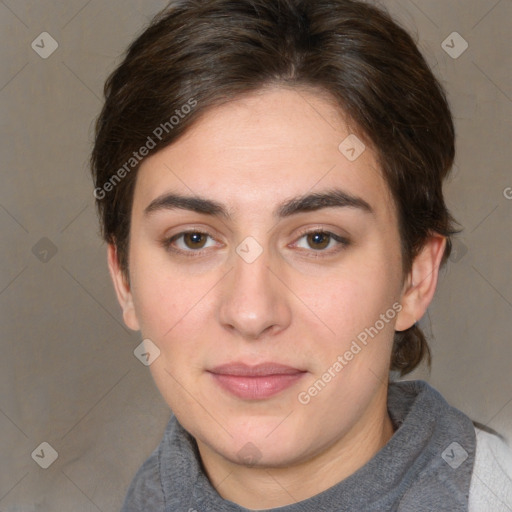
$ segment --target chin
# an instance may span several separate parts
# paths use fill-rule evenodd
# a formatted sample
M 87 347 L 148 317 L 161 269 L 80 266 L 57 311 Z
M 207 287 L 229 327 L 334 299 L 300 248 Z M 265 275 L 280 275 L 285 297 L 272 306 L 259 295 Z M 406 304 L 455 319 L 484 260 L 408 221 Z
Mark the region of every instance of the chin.
M 252 467 L 271 467 L 275 468 L 289 466 L 298 461 L 305 456 L 304 450 L 305 446 L 304 437 L 301 433 L 301 428 L 295 431 L 281 427 L 275 427 L 280 423 L 266 421 L 264 425 L 254 426 L 249 432 L 245 429 L 231 429 L 233 438 L 221 444 L 218 438 L 208 440 L 211 447 L 230 462 Z

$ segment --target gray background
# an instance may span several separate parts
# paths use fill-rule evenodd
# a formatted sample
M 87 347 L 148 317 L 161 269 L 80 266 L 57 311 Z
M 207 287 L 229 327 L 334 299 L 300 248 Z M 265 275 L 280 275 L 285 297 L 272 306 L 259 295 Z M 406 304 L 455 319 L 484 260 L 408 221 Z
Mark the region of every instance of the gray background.
M 2 333 L 0 364 L 0 511 L 118 511 L 132 476 L 161 438 L 169 413 L 146 368 L 132 355 L 141 338 L 124 327 L 107 272 L 105 247 L 99 239 L 88 167 L 93 122 L 100 109 L 103 83 L 127 45 L 166 2 L 77 0 L 36 2 L 0 0 L 2 66 L 0 80 L 2 167 L 0 218 L 4 261 L 0 278 Z M 473 418 L 512 438 L 512 347 L 510 340 L 512 305 L 511 199 L 511 127 L 512 99 L 510 43 L 512 0 L 401 0 L 382 3 L 417 36 L 421 48 L 448 91 L 458 132 L 458 152 L 454 174 L 446 186 L 448 206 L 464 228 L 448 266 L 442 273 L 437 295 L 421 325 L 427 329 L 434 355 L 433 371 L 429 374 L 423 369 L 408 378 L 426 378 L 453 404 Z M 469 43 L 468 49 L 455 59 L 442 48 L 442 42 L 455 30 Z M 33 40 L 42 47 L 40 33 L 47 32 L 59 43 L 56 51 L 44 60 L 31 46 Z M 47 448 L 44 457 L 30 456 L 42 442 L 50 443 L 59 456 L 47 470 L 35 463 L 51 456 Z M 444 43 L 459 53 L 462 41 L 451 38 Z M 45 39 L 44 52 L 50 48 L 49 39 Z

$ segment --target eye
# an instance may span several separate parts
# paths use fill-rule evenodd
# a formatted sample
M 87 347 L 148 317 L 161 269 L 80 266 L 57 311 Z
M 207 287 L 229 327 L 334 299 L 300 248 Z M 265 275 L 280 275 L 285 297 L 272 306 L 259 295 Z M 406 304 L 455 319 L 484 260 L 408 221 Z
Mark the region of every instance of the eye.
M 336 252 L 344 247 L 349 245 L 349 241 L 345 238 L 337 235 L 331 232 L 320 230 L 316 230 L 302 234 L 294 246 L 302 249 L 311 250 L 311 249 L 318 252 Z
M 207 233 L 199 231 L 189 231 L 185 232 L 179 233 L 164 241 L 165 248 L 175 252 L 190 253 L 199 252 L 202 250 L 216 245 L 215 240 Z

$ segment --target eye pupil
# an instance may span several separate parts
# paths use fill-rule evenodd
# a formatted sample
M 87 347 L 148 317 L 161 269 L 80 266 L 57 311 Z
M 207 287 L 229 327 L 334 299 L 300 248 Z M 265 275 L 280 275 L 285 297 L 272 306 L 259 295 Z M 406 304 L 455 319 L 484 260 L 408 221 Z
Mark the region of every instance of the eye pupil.
M 205 245 L 206 237 L 201 233 L 196 232 L 192 232 L 190 233 L 185 233 L 184 236 L 184 241 L 188 248 L 200 248 L 204 246 Z
M 330 239 L 330 235 L 326 233 L 320 232 L 315 232 L 317 233 L 312 233 L 308 235 L 307 240 L 308 238 L 308 244 L 314 249 L 323 249 L 328 246 Z

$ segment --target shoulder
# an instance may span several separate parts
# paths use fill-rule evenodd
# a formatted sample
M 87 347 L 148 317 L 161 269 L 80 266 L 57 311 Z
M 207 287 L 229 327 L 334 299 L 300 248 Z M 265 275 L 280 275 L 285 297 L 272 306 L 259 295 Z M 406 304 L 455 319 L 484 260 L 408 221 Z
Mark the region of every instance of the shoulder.
M 485 512 L 491 510 L 495 512 L 507 512 L 512 511 L 512 449 L 501 437 L 475 426 L 476 440 L 476 448 L 475 461 L 469 495 L 469 512 Z
M 157 448 L 143 464 L 138 470 L 129 487 L 121 512 L 143 512 L 147 511 L 156 512 L 164 512 L 164 495 L 161 483 L 159 457 L 159 448 Z

